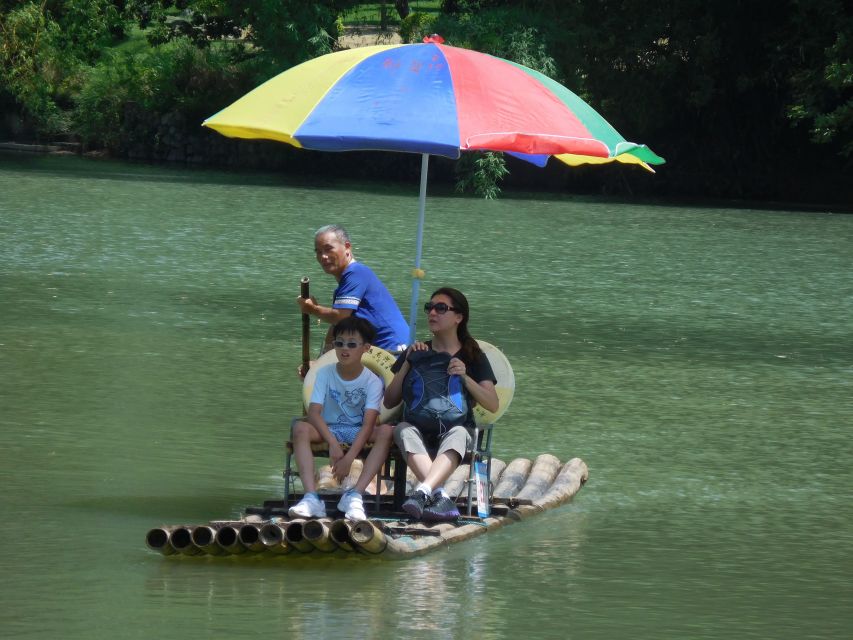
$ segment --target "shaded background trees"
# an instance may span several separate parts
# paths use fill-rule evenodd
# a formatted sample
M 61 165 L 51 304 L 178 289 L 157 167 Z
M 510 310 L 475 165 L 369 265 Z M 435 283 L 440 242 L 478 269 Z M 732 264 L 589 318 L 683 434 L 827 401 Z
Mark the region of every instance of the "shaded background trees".
M 531 66 L 563 82 L 599 110 L 626 138 L 645 142 L 669 161 L 654 178 L 626 167 L 535 171 L 510 163 L 512 182 L 584 190 L 775 199 L 853 201 L 849 176 L 853 173 L 853 4 L 844 0 L 730 1 L 715 3 L 686 0 L 651 3 L 632 0 L 448 0 L 430 3 L 393 3 L 403 20 L 401 32 L 412 41 L 435 30 L 451 44 L 472 47 Z M 359 3 L 345 0 L 306 3 L 293 0 L 129 0 L 125 2 L 62 0 L 31 2 L 0 0 L 0 110 L 6 114 L 0 135 L 11 136 L 10 113 L 18 118 L 17 128 L 38 137 L 63 134 L 120 151 L 123 105 L 131 101 L 151 111 L 184 110 L 190 119 L 214 113 L 250 87 L 292 65 L 336 48 L 346 12 Z M 481 171 L 497 170 L 502 163 L 492 158 L 480 162 Z M 388 172 L 387 164 L 376 161 L 377 177 Z M 358 162 L 344 155 L 334 161 L 344 166 Z

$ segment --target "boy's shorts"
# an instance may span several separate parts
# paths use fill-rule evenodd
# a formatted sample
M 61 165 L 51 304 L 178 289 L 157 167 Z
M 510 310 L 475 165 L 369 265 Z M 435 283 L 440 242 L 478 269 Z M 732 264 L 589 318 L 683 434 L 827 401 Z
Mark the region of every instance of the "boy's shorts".
M 330 432 L 332 433 L 340 444 L 352 444 L 360 430 L 360 427 L 347 424 L 342 425 L 329 425 Z

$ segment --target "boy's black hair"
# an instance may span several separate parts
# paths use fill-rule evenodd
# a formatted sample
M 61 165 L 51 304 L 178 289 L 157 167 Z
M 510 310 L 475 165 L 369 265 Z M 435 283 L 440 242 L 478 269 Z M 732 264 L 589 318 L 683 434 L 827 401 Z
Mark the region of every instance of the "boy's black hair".
M 365 319 L 350 315 L 342 320 L 333 327 L 332 336 L 336 338 L 344 333 L 358 333 L 364 342 L 372 344 L 376 336 L 376 331 L 372 323 Z

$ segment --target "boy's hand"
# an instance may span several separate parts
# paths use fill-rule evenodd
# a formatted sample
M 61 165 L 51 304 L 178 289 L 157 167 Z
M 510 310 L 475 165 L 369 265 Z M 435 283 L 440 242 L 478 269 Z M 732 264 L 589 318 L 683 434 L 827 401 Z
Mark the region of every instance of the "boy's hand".
M 329 453 L 330 465 L 334 468 L 339 460 L 344 457 L 343 451 L 339 443 L 336 440 L 334 443 L 329 445 Z
M 341 483 L 346 478 L 350 471 L 353 459 L 348 452 L 342 458 L 332 465 L 332 471 L 335 478 Z

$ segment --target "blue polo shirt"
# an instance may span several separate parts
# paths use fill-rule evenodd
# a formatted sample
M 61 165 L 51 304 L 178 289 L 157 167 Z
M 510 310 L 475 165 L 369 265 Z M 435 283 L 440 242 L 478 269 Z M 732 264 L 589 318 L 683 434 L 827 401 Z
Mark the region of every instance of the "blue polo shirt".
M 334 294 L 333 308 L 353 310 L 355 316 L 369 321 L 375 327 L 377 334 L 374 344 L 379 347 L 392 352 L 400 351 L 406 348 L 408 341 L 409 328 L 398 306 L 388 290 L 371 269 L 354 260 L 345 268 Z

